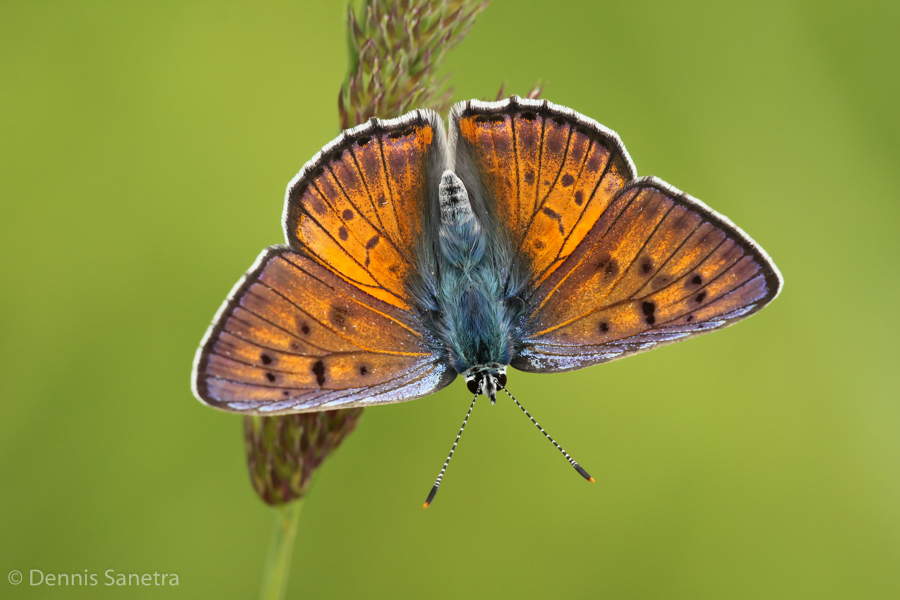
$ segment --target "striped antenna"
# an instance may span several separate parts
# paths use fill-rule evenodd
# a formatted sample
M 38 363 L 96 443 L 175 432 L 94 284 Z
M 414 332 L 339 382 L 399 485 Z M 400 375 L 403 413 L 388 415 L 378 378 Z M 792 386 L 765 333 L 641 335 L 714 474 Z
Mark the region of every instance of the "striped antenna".
M 424 504 L 423 508 L 427 508 L 431 503 L 437 493 L 443 477 L 456 448 L 465 427 L 473 409 L 480 392 L 476 393 L 470 406 L 457 436 L 453 444 L 449 454 L 441 470 L 439 475 Z
M 595 480 L 545 431 L 535 420 L 530 414 L 506 388 L 501 386 L 501 387 L 514 401 L 524 413 L 531 421 L 550 441 L 565 457 L 566 459 L 579 474 L 587 480 L 593 483 Z

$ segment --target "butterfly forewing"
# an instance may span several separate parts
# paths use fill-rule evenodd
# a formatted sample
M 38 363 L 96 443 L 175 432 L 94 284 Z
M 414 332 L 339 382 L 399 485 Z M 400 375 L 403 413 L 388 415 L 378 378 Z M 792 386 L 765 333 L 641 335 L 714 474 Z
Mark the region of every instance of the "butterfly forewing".
M 514 250 L 514 255 L 537 285 L 549 276 L 574 250 L 624 185 L 636 175 L 628 155 L 615 133 L 569 109 L 546 102 L 513 97 L 502 102 L 488 103 L 471 101 L 456 105 L 451 114 L 451 130 L 455 140 L 456 167 L 467 184 L 484 193 L 475 195 L 477 201 L 483 195 L 484 202 L 480 212 L 487 215 L 495 226 L 507 232 Z
M 223 409 L 253 413 L 274 414 L 397 402 L 427 395 L 447 385 L 456 375 L 434 352 L 435 345 L 406 312 L 363 292 L 317 262 L 280 245 L 265 250 L 222 308 L 198 352 L 194 375 L 195 395 L 208 404 Z
M 697 200 L 654 178 L 641 178 L 623 189 L 564 263 L 542 283 L 532 298 L 524 348 L 511 365 L 522 370 L 543 372 L 574 369 L 612 360 L 729 325 L 757 311 L 774 299 L 781 287 L 781 276 L 767 255 L 744 232 Z
M 437 204 L 428 201 L 445 162 L 444 133 L 438 116 L 430 111 L 419 110 L 390 121 L 374 120 L 346 132 L 326 147 L 303 168 L 288 187 L 284 218 L 285 235 L 291 247 L 303 250 L 335 273 L 371 295 L 402 309 L 409 309 L 413 305 L 406 284 L 417 268 L 415 258 L 421 247 Z

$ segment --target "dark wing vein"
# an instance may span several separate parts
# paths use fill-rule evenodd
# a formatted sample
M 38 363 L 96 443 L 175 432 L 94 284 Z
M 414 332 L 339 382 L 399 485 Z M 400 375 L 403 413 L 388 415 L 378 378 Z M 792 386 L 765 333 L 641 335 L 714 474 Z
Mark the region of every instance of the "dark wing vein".
M 342 185 L 338 177 L 336 177 L 329 164 L 328 167 L 336 186 L 347 201 L 352 206 L 356 209 L 356 214 L 370 226 L 373 230 L 381 232 L 390 244 L 398 253 L 409 261 L 411 260 L 404 250 L 398 247 L 393 239 L 387 233 L 383 226 L 379 227 L 372 223 L 353 201 Z M 353 233 L 354 228 L 347 223 L 341 215 L 341 221 L 346 225 L 348 230 L 361 245 L 365 246 L 366 241 L 361 239 Z M 339 213 L 335 211 L 336 216 Z
M 372 195 L 371 189 L 369 187 L 358 160 L 353 150 L 352 146 L 348 146 L 348 152 L 353 161 L 354 166 L 358 178 L 364 188 L 373 212 L 380 225 L 379 229 L 384 232 L 385 236 L 390 238 L 388 231 L 381 219 L 381 216 L 376 205 L 376 200 Z M 396 244 L 396 240 L 393 240 Z
M 536 280 L 540 282 L 546 273 L 563 258 L 562 253 L 572 235 L 577 228 L 595 195 L 597 190 L 608 172 L 608 168 L 611 161 L 608 159 L 600 178 L 594 188 L 588 200 L 584 202 L 576 220 L 568 234 L 566 234 L 556 256 L 544 270 Z M 582 176 L 587 163 L 587 159 L 595 142 L 589 138 L 589 144 L 586 150 L 578 175 L 577 182 L 580 182 Z
M 547 120 L 545 117 L 542 121 L 542 129 L 541 144 L 538 165 L 535 182 L 535 207 L 529 219 L 527 226 L 522 230 L 524 234 L 516 251 L 517 256 L 521 252 L 522 246 L 533 224 L 534 219 L 543 208 L 549 196 L 553 191 L 557 184 L 568 154 L 569 146 L 571 139 L 572 129 L 570 126 L 567 138 L 566 147 L 558 170 L 552 183 L 548 188 L 546 193 L 538 204 L 538 198 L 540 191 L 540 186 L 543 154 L 544 138 L 544 132 Z
M 305 340 L 294 333 L 286 329 L 280 325 L 248 308 L 241 306 L 242 309 L 253 315 L 263 321 L 270 324 L 280 330 L 300 340 L 305 342 Z M 247 295 L 252 295 L 265 300 L 262 296 L 253 293 L 252 288 L 247 290 Z M 309 316 L 313 320 L 317 322 L 309 313 L 300 309 L 305 314 Z M 258 282 L 263 286 L 268 288 L 264 283 Z
M 364 351 L 378 354 L 404 356 L 417 356 L 424 353 L 415 353 L 393 352 L 382 351 L 365 348 L 343 335 L 326 324 L 303 309 L 289 298 L 274 288 L 261 281 L 259 283 L 267 288 L 309 316 L 313 320 L 318 323 L 324 328 L 340 338 Z
M 244 310 L 265 322 L 274 325 L 290 336 L 315 349 L 327 354 L 331 354 L 331 351 L 316 345 L 285 329 L 260 316 L 252 311 L 240 306 Z M 320 356 L 322 355 L 296 353 L 269 347 L 249 339 L 245 336 L 227 329 L 227 323 L 223 333 L 227 333 L 242 340 L 262 348 L 291 355 L 302 356 Z M 253 329 L 253 324 L 236 317 L 233 310 L 232 313 L 228 316 L 227 321 L 233 320 L 246 325 Z
M 606 305 L 602 305 L 602 301 L 592 309 L 575 318 L 568 321 L 551 330 L 580 321 L 601 310 L 605 310 L 612 309 L 627 303 L 644 298 L 663 291 L 681 281 L 685 277 L 681 277 L 669 284 L 649 294 L 639 297 L 631 297 Z M 682 301 L 686 297 L 702 291 L 728 273 L 734 265 L 749 254 L 744 253 L 730 266 L 701 286 L 695 289 L 675 300 L 667 304 L 658 306 L 661 310 Z M 650 331 L 657 329 L 667 323 L 684 317 L 707 307 L 711 302 L 698 307 L 666 321 L 660 322 L 658 327 L 652 327 Z M 757 278 L 756 274 L 733 290 L 713 300 L 718 301 L 732 294 Z M 616 343 L 634 336 L 623 338 L 613 339 L 598 345 L 602 345 Z M 553 345 L 548 342 L 536 342 L 543 345 Z M 709 254 L 696 264 L 701 264 L 709 255 Z M 726 238 L 718 245 L 720 245 L 730 238 Z M 737 310 L 747 305 L 743 305 L 733 310 Z M 594 346 L 588 344 L 585 346 Z
M 572 266 L 559 282 L 555 285 L 553 289 L 549 291 L 539 307 L 536 309 L 535 313 L 540 310 L 547 301 L 549 301 L 550 297 L 555 294 L 562 285 L 585 261 L 590 252 L 586 252 L 576 264 Z M 623 216 L 630 206 L 633 204 L 640 194 L 640 192 L 632 197 L 616 216 L 607 228 L 604 234 L 591 250 L 600 245 L 605 237 L 613 228 Z M 550 330 L 556 329 L 565 325 L 567 323 L 562 323 Z M 532 296 L 540 289 L 536 288 L 533 293 Z M 548 330 L 541 332 L 545 334 Z M 615 202 L 613 201 L 610 206 Z
M 681 249 L 694 234 L 706 221 L 701 220 L 686 236 L 660 265 L 648 279 L 648 282 L 665 268 L 672 259 Z M 667 285 L 638 298 L 643 298 L 668 288 L 671 284 L 667 284 Z M 713 252 L 718 248 L 718 244 L 710 253 L 704 256 L 697 264 L 701 264 Z M 642 248 L 646 247 L 646 243 Z
M 516 219 L 515 224 L 520 222 L 521 201 L 520 178 L 520 169 L 518 161 L 518 151 L 516 129 L 517 127 L 515 118 L 517 113 L 510 113 L 510 123 L 512 142 L 512 152 L 516 169 L 515 177 L 516 191 L 516 208 L 515 215 Z
M 346 300 L 351 301 L 368 310 L 384 317 L 417 336 L 421 337 L 420 333 L 410 328 L 407 324 L 403 323 L 392 316 L 370 306 L 351 296 L 349 296 L 339 291 L 323 279 L 283 256 L 279 257 L 288 265 L 326 287 L 342 297 Z
M 737 287 L 714 300 L 716 302 L 728 297 L 737 292 L 744 287 L 754 282 L 761 274 L 755 274 L 742 283 Z M 663 322 L 661 325 L 672 322 L 673 321 L 688 316 L 708 307 L 712 302 L 699 306 L 694 309 Z M 729 311 L 726 314 L 737 311 L 751 304 L 755 304 L 758 300 L 754 300 L 749 303 L 741 305 Z M 722 318 L 729 318 L 724 315 L 720 315 L 719 317 L 714 317 L 709 320 L 716 320 Z M 698 323 L 702 323 L 704 321 L 698 321 Z
M 431 361 L 424 361 L 420 364 L 392 378 L 386 379 L 372 387 L 378 390 L 379 394 L 399 389 L 421 379 L 431 371 L 439 362 L 433 360 Z M 309 387 L 289 387 L 259 383 L 253 383 L 231 379 L 226 377 L 212 375 L 215 379 L 245 386 L 250 386 L 267 388 L 272 389 L 286 389 L 309 390 L 311 394 L 320 391 L 329 394 L 351 393 L 366 389 L 367 386 L 350 387 L 340 389 Z M 430 367 L 430 369 L 414 379 L 402 385 L 386 390 L 381 389 L 382 387 L 390 384 L 402 378 L 412 372 L 413 368 Z M 228 360 L 234 360 L 227 356 Z M 263 404 L 270 402 L 266 400 Z
M 334 237 L 309 211 L 305 211 L 307 217 L 311 219 L 328 237 L 332 239 L 335 243 L 348 258 L 355 263 L 375 281 L 377 285 L 375 286 L 354 279 L 344 274 L 339 274 L 344 278 L 362 288 L 369 288 L 374 287 L 388 293 L 405 303 L 405 300 L 392 291 L 386 288 L 372 273 L 366 266 L 361 263 L 346 250 Z M 308 249 L 310 253 L 321 261 L 324 260 L 311 248 L 306 244 L 303 246 Z
M 397 216 L 396 211 L 396 207 L 394 193 L 390 180 L 390 170 L 389 172 L 384 152 L 382 140 L 379 136 L 377 139 L 379 150 L 379 154 L 381 159 L 384 176 L 385 184 L 387 188 L 390 199 L 389 203 L 391 212 L 397 225 L 397 234 L 402 238 L 403 234 L 403 230 L 400 224 L 400 220 Z

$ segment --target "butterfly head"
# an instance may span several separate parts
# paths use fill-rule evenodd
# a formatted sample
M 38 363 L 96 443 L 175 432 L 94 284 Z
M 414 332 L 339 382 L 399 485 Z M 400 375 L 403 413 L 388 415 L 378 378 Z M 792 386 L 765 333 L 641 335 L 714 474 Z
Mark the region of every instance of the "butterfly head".
M 485 365 L 478 365 L 466 370 L 463 374 L 465 378 L 467 387 L 474 395 L 483 394 L 491 399 L 493 405 L 496 401 L 496 395 L 497 391 L 505 386 L 507 381 L 506 370 L 506 366 L 498 363 L 492 363 Z

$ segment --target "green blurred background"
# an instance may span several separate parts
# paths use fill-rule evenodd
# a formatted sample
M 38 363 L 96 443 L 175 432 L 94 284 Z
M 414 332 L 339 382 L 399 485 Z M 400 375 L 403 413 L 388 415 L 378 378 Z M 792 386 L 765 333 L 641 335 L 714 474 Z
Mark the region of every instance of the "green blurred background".
M 434 507 L 420 509 L 470 400 L 461 382 L 426 400 L 368 410 L 357 431 L 321 469 L 304 507 L 289 591 L 290 597 L 383 598 L 513 598 L 536 596 L 603 598 L 900 598 L 900 453 L 897 166 L 900 161 L 900 2 L 625 2 L 496 0 L 449 61 L 458 99 L 493 97 L 504 79 L 510 92 L 525 93 L 537 79 L 549 80 L 543 97 L 581 111 L 619 132 L 642 174 L 656 174 L 728 215 L 766 248 L 787 278 L 783 295 L 761 315 L 726 331 L 601 367 L 551 377 L 512 373 L 509 385 L 542 424 L 596 477 L 597 485 L 586 485 L 510 402 L 478 406 Z M 283 241 L 280 220 L 284 186 L 302 164 L 337 133 L 336 98 L 346 67 L 342 1 L 3 3 L 0 7 L 0 252 L 3 278 L 0 296 L 0 597 L 253 598 L 258 593 L 273 515 L 252 492 L 246 473 L 240 418 L 205 408 L 190 396 L 189 375 L 195 348 L 221 300 L 263 247 Z M 4 579 L 11 569 L 101 573 L 98 588 L 13 587 Z M 103 587 L 106 571 L 179 573 L 179 588 Z

